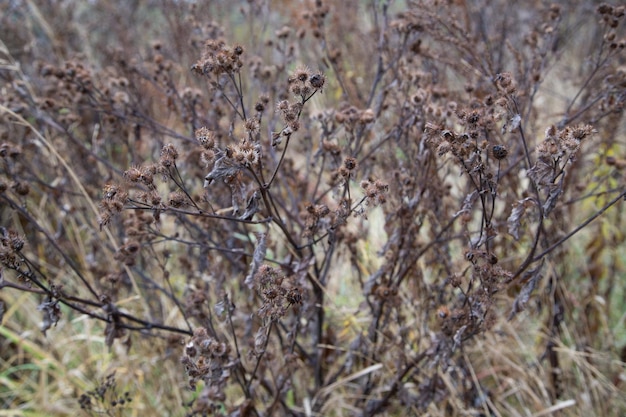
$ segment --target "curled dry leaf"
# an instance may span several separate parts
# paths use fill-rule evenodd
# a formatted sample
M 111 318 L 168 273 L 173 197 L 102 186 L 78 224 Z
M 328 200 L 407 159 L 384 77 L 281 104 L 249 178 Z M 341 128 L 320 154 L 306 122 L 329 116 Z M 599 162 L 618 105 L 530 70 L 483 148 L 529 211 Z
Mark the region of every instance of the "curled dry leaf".
M 215 162 L 212 170 L 206 175 L 204 185 L 205 188 L 212 183 L 217 180 L 226 178 L 235 174 L 243 168 L 236 163 L 229 157 L 225 154 L 224 154 L 215 161 Z
M 253 288 L 253 279 L 259 268 L 264 260 L 267 248 L 266 241 L 266 233 L 257 233 L 257 239 L 256 246 L 253 255 L 253 259 L 250 267 L 250 271 L 246 278 L 244 282 L 249 288 Z
M 543 277 L 541 272 L 544 262 L 542 261 L 540 265 L 524 274 L 524 280 L 528 280 L 514 301 L 513 308 L 508 318 L 508 321 L 512 319 L 520 312 L 525 310 L 526 306 L 531 294 Z
M 47 296 L 43 302 L 38 305 L 37 310 L 42 311 L 43 319 L 41 325 L 41 329 L 45 336 L 47 330 L 53 325 L 56 325 L 60 318 L 61 314 L 60 306 L 58 305 L 58 301 L 49 296 Z
M 519 240 L 519 230 L 521 226 L 521 220 L 527 208 L 535 204 L 535 200 L 529 197 L 514 203 L 512 211 L 510 215 L 507 220 L 508 229 L 508 233 L 516 239 L 514 240 Z

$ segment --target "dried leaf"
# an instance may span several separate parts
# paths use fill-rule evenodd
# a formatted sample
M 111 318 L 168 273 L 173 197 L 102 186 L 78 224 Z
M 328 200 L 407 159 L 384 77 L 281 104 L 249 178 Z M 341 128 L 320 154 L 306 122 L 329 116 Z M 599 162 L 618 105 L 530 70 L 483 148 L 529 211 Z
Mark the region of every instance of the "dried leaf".
M 248 200 L 246 208 L 243 214 L 238 219 L 244 220 L 248 220 L 248 221 L 252 219 L 255 213 L 256 213 L 260 210 L 259 206 L 259 202 L 261 198 L 261 192 L 257 189 Z
M 509 132 L 513 132 L 514 131 L 519 127 L 521 122 L 521 118 L 520 114 L 516 114 L 511 118 L 510 123 L 508 129 Z
M 474 191 L 466 196 L 463 202 L 462 208 L 456 214 L 455 212 L 455 217 L 457 217 L 463 213 L 471 211 L 472 208 L 475 202 L 478 198 L 478 191 L 474 190 Z
M 257 233 L 257 240 L 249 273 L 245 279 L 244 283 L 250 288 L 253 289 L 253 280 L 254 276 L 257 272 L 263 261 L 265 257 L 267 248 L 266 239 L 266 233 Z
M 537 186 L 544 186 L 551 183 L 554 175 L 554 166 L 548 158 L 539 158 L 533 167 L 529 169 L 527 174 L 529 178 L 533 180 Z
M 228 184 L 231 191 L 231 201 L 233 213 L 233 216 L 238 216 L 241 211 L 241 208 L 245 200 L 246 190 L 245 186 L 241 180 L 237 177 L 233 177 L 228 180 Z
M 47 330 L 53 325 L 57 324 L 60 318 L 61 314 L 60 306 L 58 305 L 58 301 L 49 296 L 47 296 L 45 300 L 37 307 L 38 310 L 43 312 L 43 320 L 41 324 L 41 329 L 45 336 Z
M 108 322 L 105 328 L 104 335 L 105 333 L 105 345 L 110 348 L 112 346 L 115 339 L 123 337 L 126 333 L 124 328 L 119 327 L 119 321 L 114 319 L 112 321 Z
M 267 343 L 267 329 L 264 325 L 257 330 L 254 339 L 254 354 L 258 356 L 264 353 Z
M 213 168 L 210 173 L 205 176 L 204 188 L 207 187 L 215 181 L 221 179 L 231 176 L 235 174 L 243 168 L 224 153 L 222 156 L 215 161 Z
M 132 333 L 130 332 L 126 332 L 126 337 L 123 339 L 122 344 L 126 349 L 126 353 L 128 354 L 129 353 L 131 348 L 132 348 Z
M 107 313 L 107 317 L 108 321 L 104 331 L 105 337 L 105 345 L 110 348 L 112 346 L 115 339 L 120 338 L 126 335 L 126 330 L 121 326 L 122 322 L 118 312 L 116 308 L 113 304 L 109 303 L 103 306 L 103 310 Z
M 535 203 L 534 199 L 529 197 L 514 203 L 514 205 L 511 214 L 507 219 L 508 231 L 509 234 L 514 237 L 515 240 L 519 240 L 519 231 L 521 224 L 521 219 L 525 212 L 527 207 Z
M 457 349 L 461 344 L 462 340 L 462 336 L 468 326 L 466 325 L 463 326 L 457 330 L 453 338 L 454 343 L 452 349 L 453 351 Z
M 216 303 L 214 307 L 216 312 L 218 316 L 223 316 L 226 311 L 228 310 L 230 315 L 235 310 L 235 306 L 233 302 L 231 301 L 229 296 L 226 293 L 221 300 L 217 303 Z
M 529 299 L 531 294 L 543 277 L 544 276 L 540 273 L 542 269 L 544 262 L 543 262 L 537 267 L 529 271 L 524 274 L 524 279 L 528 279 L 527 283 L 524 286 L 516 298 L 513 304 L 513 309 L 508 318 L 509 321 L 516 316 L 520 312 L 524 310 Z
M 501 128 L 501 133 L 504 134 L 507 132 L 511 133 L 512 132 L 519 128 L 521 121 L 521 116 L 520 114 L 516 114 L 510 119 L 505 121 Z
M 553 210 L 556 205 L 558 198 L 562 193 L 562 183 L 557 184 L 553 184 L 549 187 L 550 189 L 549 194 L 546 200 L 543 205 L 543 212 L 544 218 L 548 216 L 551 211 Z

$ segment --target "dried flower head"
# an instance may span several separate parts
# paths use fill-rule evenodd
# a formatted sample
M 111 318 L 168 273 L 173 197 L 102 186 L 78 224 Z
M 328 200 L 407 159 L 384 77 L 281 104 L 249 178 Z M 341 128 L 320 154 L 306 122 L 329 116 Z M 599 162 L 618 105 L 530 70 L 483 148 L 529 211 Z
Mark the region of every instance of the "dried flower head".
M 365 193 L 366 201 L 368 205 L 377 206 L 386 203 L 386 195 L 385 195 L 388 191 L 388 186 L 389 185 L 378 179 L 374 180 L 363 180 L 360 185 L 363 189 Z
M 255 118 L 248 118 L 245 122 L 245 123 L 244 127 L 246 131 L 250 136 L 254 136 L 258 134 L 260 129 L 259 119 Z
M 359 123 L 364 124 L 368 124 L 374 122 L 375 118 L 375 114 L 373 110 L 371 109 L 362 110 L 359 118 Z
M 159 163 L 161 167 L 169 167 L 174 165 L 175 161 L 179 155 L 177 149 L 171 144 L 167 144 L 162 147 Z
M 283 26 L 282 28 L 275 31 L 275 34 L 278 39 L 284 39 L 288 37 L 289 36 L 291 32 L 291 28 L 288 26 Z
M 194 73 L 205 76 L 214 75 L 230 74 L 237 73 L 243 65 L 241 59 L 244 49 L 239 45 L 232 47 L 227 46 L 223 41 L 210 39 L 206 41 L 204 51 L 202 57 L 193 65 L 191 69 Z
M 215 133 L 206 128 L 207 127 L 202 127 L 197 129 L 195 133 L 196 140 L 200 143 L 200 145 L 206 149 L 214 149 L 216 142 L 215 137 Z
M 299 82 L 303 84 L 308 80 L 311 75 L 311 71 L 308 67 L 304 66 L 301 66 L 297 67 L 294 73 L 290 79 L 294 82 Z
M 353 157 L 346 157 L 344 160 L 344 166 L 347 170 L 351 171 L 357 168 L 358 164 L 356 159 Z
M 135 183 L 139 181 L 141 177 L 141 171 L 139 167 L 131 167 L 131 168 L 125 171 L 123 175 L 126 180 L 132 183 Z
M 505 146 L 501 145 L 494 145 L 492 148 L 492 154 L 495 159 L 500 160 L 505 158 L 508 154 L 508 152 Z
M 265 94 L 264 94 L 259 97 L 259 99 L 255 105 L 255 110 L 257 113 L 261 113 L 266 109 L 268 104 L 270 100 L 269 96 Z
M 322 90 L 325 84 L 326 80 L 326 78 L 324 74 L 320 72 L 313 74 L 309 77 L 309 82 L 312 87 L 316 90 Z
M 171 193 L 170 194 L 168 200 L 169 200 L 169 204 L 171 207 L 178 208 L 182 206 L 186 203 L 186 195 L 181 191 L 176 191 Z

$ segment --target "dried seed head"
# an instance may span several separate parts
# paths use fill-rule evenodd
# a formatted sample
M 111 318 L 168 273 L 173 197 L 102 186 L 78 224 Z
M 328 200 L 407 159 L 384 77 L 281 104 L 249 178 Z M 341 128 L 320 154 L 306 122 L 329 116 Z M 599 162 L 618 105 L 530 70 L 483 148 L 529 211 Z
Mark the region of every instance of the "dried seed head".
M 480 114 L 478 111 L 474 110 L 475 111 L 470 112 L 467 118 L 467 121 L 471 124 L 477 124 L 480 119 Z
M 259 120 L 255 118 L 250 118 L 246 120 L 244 128 L 249 134 L 255 136 L 258 132 L 259 134 L 260 127 Z
M 126 180 L 132 182 L 137 182 L 139 181 L 141 176 L 141 172 L 139 168 L 137 167 L 131 167 L 131 168 L 126 171 L 125 171 L 123 175 Z
M 214 150 L 210 149 L 201 152 L 200 156 L 200 160 L 204 167 L 207 168 L 214 162 L 216 155 Z
M 497 74 L 495 78 L 496 86 L 507 94 L 513 94 L 516 90 L 515 83 L 512 74 L 507 72 Z
M 428 93 L 425 89 L 419 88 L 416 93 L 411 96 L 411 102 L 416 105 L 418 105 L 425 102 L 428 97 Z
M 508 154 L 507 148 L 502 145 L 494 145 L 492 148 L 492 153 L 494 158 L 498 160 L 501 160 L 505 158 Z
M 360 185 L 363 189 L 367 200 L 367 204 L 371 205 L 376 206 L 386 203 L 386 197 L 385 195 L 388 191 L 388 185 L 382 181 L 377 179 L 378 180 L 365 180 L 361 181 Z
M 297 120 L 298 114 L 297 112 L 290 108 L 282 113 L 282 117 L 284 121 L 284 122 L 289 124 Z
M 596 9 L 599 14 L 612 14 L 613 12 L 613 6 L 610 5 L 606 3 L 603 3 L 596 8 L 598 9 Z
M 339 177 L 345 178 L 349 177 L 350 173 L 350 171 L 344 166 L 342 166 L 338 168 L 337 173 Z
M 299 120 L 295 120 L 291 122 L 290 122 L 288 126 L 291 130 L 293 132 L 295 132 L 299 130 L 300 128 L 300 122 Z
M 321 90 L 324 86 L 326 79 L 323 73 L 318 73 L 311 75 L 309 79 L 309 82 L 312 87 L 317 90 Z
M 171 144 L 167 144 L 162 147 L 159 163 L 162 167 L 168 167 L 172 166 L 179 155 L 177 149 Z
M 265 109 L 265 105 L 262 101 L 258 101 L 255 105 L 255 111 L 259 113 L 263 112 Z
M 108 200 L 112 200 L 119 191 L 119 187 L 117 185 L 113 184 L 106 184 L 103 189 L 104 193 L 104 198 Z
M 284 39 L 288 37 L 291 32 L 291 28 L 287 26 L 284 26 L 280 29 L 275 31 L 275 33 L 276 37 L 280 39 Z
M 195 133 L 196 140 L 206 149 L 211 149 L 215 147 L 215 134 L 206 127 L 202 127 L 197 129 Z
M 276 108 L 278 112 L 283 112 L 289 109 L 289 102 L 286 100 L 282 100 L 277 103 Z
M 373 110 L 371 109 L 367 109 L 363 111 L 362 110 L 359 120 L 359 122 L 363 124 L 367 124 L 372 123 L 375 119 L 375 115 Z
M 180 207 L 184 205 L 186 200 L 186 197 L 184 193 L 180 191 L 176 191 L 169 194 L 169 205 L 172 207 L 176 208 Z
M 308 80 L 311 75 L 311 71 L 308 67 L 304 66 L 299 66 L 295 71 L 292 78 L 302 83 L 304 83 Z
M 314 210 L 314 214 L 318 217 L 323 217 L 327 216 L 330 212 L 330 210 L 328 206 L 324 204 L 320 204 L 322 205 L 316 205 Z
M 150 167 L 142 167 L 141 169 L 141 173 L 140 180 L 147 186 L 151 188 L 154 186 L 154 173 Z
M 355 158 L 351 157 L 346 157 L 344 161 L 344 167 L 350 171 L 354 170 L 357 166 L 357 161 Z

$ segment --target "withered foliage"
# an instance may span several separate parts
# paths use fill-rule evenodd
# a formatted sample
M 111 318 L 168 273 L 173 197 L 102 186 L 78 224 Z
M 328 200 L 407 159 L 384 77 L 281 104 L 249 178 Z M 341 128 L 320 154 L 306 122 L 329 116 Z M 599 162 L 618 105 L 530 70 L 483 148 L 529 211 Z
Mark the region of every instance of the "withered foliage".
M 577 335 L 576 349 L 618 351 L 616 338 L 595 339 L 608 330 L 597 310 L 596 300 L 603 299 L 607 314 L 623 266 L 605 260 L 610 247 L 623 249 L 625 234 L 613 230 L 590 239 L 584 254 L 588 272 L 576 271 L 573 242 L 607 218 L 620 230 L 624 182 L 624 105 L 626 98 L 624 6 L 578 1 L 516 5 L 500 0 L 376 2 L 309 0 L 286 6 L 280 25 L 264 1 L 248 1 L 236 6 L 255 35 L 245 38 L 229 24 L 202 20 L 235 12 L 226 2 L 166 2 L 168 35 L 147 45 L 138 27 L 108 34 L 117 40 L 106 45 L 103 33 L 94 33 L 91 44 L 75 45 L 75 33 L 58 34 L 58 44 L 50 45 L 18 25 L 28 2 L 12 1 L 2 5 L 2 27 L 14 31 L 0 49 L 0 219 L 0 316 L 12 307 L 4 293 L 27 292 L 38 299 L 42 331 L 50 333 L 71 311 L 104 323 L 104 344 L 133 350 L 132 339 L 182 336 L 168 348 L 176 350 L 182 382 L 197 394 L 184 393 L 186 415 L 250 416 L 375 415 L 421 415 L 436 406 L 452 415 L 503 415 L 523 397 L 509 398 L 510 384 L 486 368 L 478 375 L 469 353 L 479 337 L 509 338 L 510 322 L 523 327 L 525 320 L 542 321 L 545 338 L 538 341 L 536 362 L 551 376 L 543 408 L 580 395 L 556 345 L 567 342 L 564 325 Z M 609 388 L 595 390 L 595 409 L 612 416 L 626 410 L 617 393 L 624 378 L 619 369 L 603 369 Z M 112 375 L 96 390 L 79 397 L 80 407 L 91 411 L 115 383 Z M 117 2 L 120 29 L 135 3 Z M 128 393 L 111 400 L 130 408 Z

